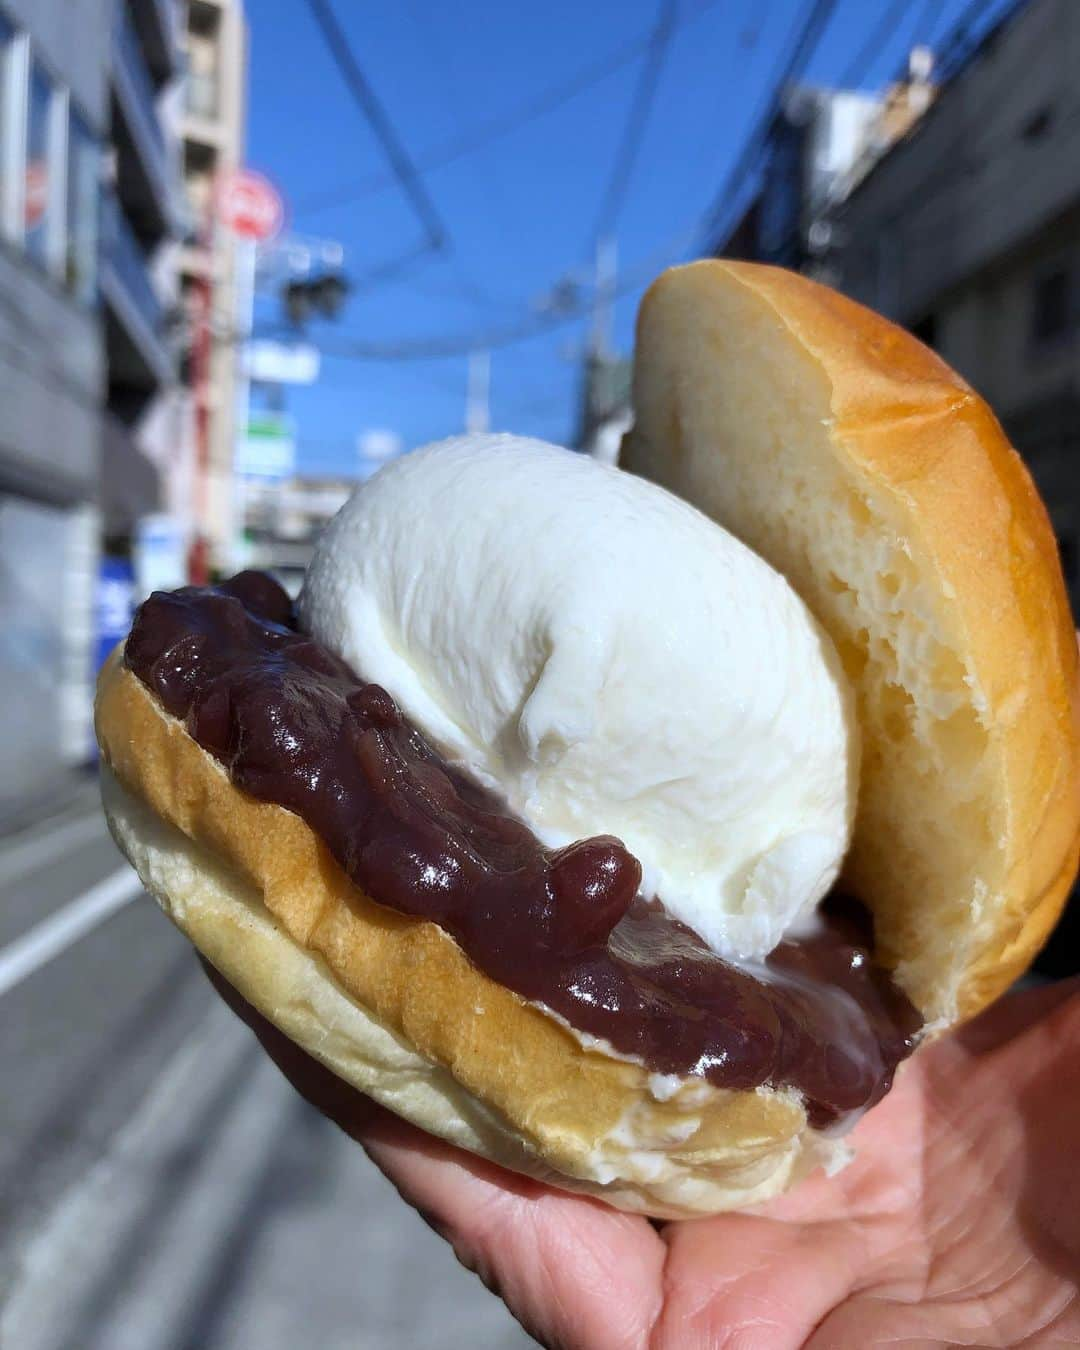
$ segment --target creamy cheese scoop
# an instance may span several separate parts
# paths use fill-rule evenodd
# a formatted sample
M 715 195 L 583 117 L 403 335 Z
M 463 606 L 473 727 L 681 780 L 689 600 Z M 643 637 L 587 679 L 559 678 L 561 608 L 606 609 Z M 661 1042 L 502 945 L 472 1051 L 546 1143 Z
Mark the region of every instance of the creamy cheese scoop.
M 365 678 L 384 686 L 445 756 L 494 789 L 543 841 L 555 847 L 601 832 L 618 836 L 643 864 L 644 888 L 727 959 L 760 959 L 809 914 L 835 880 L 849 842 L 857 788 L 857 741 L 851 696 L 830 641 L 782 577 L 731 535 L 667 491 L 607 465 L 536 440 L 504 435 L 469 435 L 425 447 L 387 465 L 358 489 L 321 536 L 300 597 L 301 624 Z

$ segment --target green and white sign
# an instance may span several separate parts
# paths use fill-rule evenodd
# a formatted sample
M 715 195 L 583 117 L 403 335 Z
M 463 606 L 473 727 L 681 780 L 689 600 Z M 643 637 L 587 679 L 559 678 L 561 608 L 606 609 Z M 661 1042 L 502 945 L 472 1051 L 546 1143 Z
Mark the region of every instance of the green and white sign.
M 296 431 L 293 419 L 283 413 L 261 413 L 250 417 L 245 435 L 239 438 L 236 453 L 235 472 L 245 477 L 267 479 L 281 479 L 290 477 L 295 473 L 296 453 Z

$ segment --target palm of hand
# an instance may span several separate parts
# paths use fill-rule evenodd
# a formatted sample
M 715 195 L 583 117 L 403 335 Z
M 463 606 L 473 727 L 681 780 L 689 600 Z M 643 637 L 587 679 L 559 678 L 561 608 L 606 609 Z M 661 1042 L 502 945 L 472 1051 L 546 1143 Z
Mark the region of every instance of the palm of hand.
M 1006 999 L 964 1031 L 923 1050 L 902 1072 L 892 1093 L 856 1130 L 857 1160 L 836 1178 L 813 1177 L 789 1195 L 756 1211 L 660 1226 L 536 1184 L 462 1154 L 379 1110 L 323 1070 L 246 1009 L 241 1009 L 296 1087 L 361 1142 L 400 1190 L 543 1343 L 591 1350 L 695 1350 L 699 1348 L 865 1347 L 882 1344 L 1003 1346 L 1080 1344 L 1080 992 L 1073 983 Z

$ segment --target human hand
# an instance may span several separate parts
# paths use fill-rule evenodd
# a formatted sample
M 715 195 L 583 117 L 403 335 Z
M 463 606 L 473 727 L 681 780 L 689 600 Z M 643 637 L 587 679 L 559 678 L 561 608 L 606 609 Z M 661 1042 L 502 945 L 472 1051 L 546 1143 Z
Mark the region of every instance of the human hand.
M 359 1142 L 396 1187 L 542 1344 L 584 1350 L 677 1350 L 729 1346 L 743 1350 L 890 1345 L 1061 1346 L 1080 1342 L 1080 980 L 1013 994 L 963 1029 L 923 1049 L 902 1068 L 892 1093 L 856 1127 L 854 1163 L 835 1178 L 812 1177 L 788 1195 L 752 1211 L 660 1225 L 517 1176 L 433 1138 L 380 1108 L 330 1073 L 258 1015 L 208 966 L 214 984 L 302 1095 Z

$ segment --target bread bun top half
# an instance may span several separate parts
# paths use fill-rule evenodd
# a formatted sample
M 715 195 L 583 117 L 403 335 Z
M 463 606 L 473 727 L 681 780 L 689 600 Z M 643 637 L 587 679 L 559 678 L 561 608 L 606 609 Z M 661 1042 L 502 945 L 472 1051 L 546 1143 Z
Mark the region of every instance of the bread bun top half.
M 716 519 L 784 574 L 833 638 L 856 694 L 862 749 L 859 808 L 844 879 L 874 913 L 878 953 L 932 1025 L 949 1024 L 978 1012 L 1023 971 L 1054 925 L 1075 876 L 1080 835 L 1080 700 L 1076 638 L 1050 521 L 1026 469 L 984 401 L 936 355 L 905 331 L 825 286 L 779 268 L 708 260 L 670 270 L 652 284 L 639 313 L 634 378 L 635 425 L 623 442 L 622 466 L 666 486 Z

